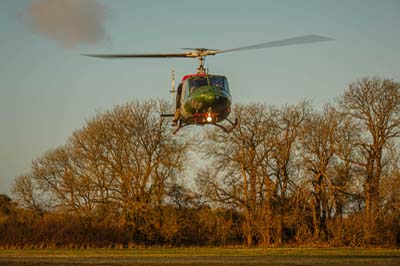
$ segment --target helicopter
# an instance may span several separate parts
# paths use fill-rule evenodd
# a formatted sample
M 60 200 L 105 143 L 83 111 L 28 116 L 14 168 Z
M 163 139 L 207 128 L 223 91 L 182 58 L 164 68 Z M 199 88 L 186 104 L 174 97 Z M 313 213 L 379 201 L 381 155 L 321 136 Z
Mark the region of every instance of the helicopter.
M 224 53 L 284 46 L 329 41 L 334 39 L 318 35 L 303 35 L 300 36 L 235 48 L 221 50 L 201 48 L 182 48 L 182 50 L 187 50 L 187 52 L 177 53 L 137 54 L 83 54 L 87 56 L 107 59 L 124 58 L 197 58 L 198 62 L 197 70 L 195 74 L 188 74 L 183 77 L 176 90 L 174 82 L 174 72 L 172 72 L 172 89 L 170 92 L 174 95 L 175 101 L 175 112 L 170 114 L 162 114 L 161 117 L 171 117 L 175 128 L 174 135 L 182 128 L 191 125 L 211 125 L 216 126 L 228 133 L 234 130 L 238 123 L 237 117 L 234 121 L 228 118 L 231 111 L 232 98 L 230 92 L 227 78 L 223 75 L 210 74 L 204 67 L 206 57 Z M 230 125 L 221 124 L 226 120 Z

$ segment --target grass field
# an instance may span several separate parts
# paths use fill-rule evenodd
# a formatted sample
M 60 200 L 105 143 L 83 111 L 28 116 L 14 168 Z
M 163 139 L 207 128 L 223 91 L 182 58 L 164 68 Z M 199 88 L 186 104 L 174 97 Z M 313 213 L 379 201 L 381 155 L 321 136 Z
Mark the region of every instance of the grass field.
M 372 265 L 376 266 L 385 265 L 400 265 L 400 250 L 384 249 L 345 249 L 323 248 L 319 249 L 297 248 L 250 249 L 240 248 L 182 248 L 160 249 L 151 248 L 147 249 L 123 249 L 119 250 L 107 249 L 88 249 L 84 250 L 60 249 L 54 250 L 50 249 L 40 250 L 0 250 L 0 265 L 21 266 L 40 266 L 49 265 L 62 266 L 77 265 L 81 266 L 86 265 L 169 265 L 217 265 L 221 266 L 226 265 L 326 265 Z

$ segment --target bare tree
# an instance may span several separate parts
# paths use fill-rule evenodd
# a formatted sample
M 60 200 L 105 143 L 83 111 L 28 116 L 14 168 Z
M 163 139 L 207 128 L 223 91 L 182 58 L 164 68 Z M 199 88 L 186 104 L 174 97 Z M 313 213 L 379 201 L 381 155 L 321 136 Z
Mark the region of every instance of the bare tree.
M 199 174 L 198 185 L 202 188 L 205 195 L 220 203 L 235 206 L 242 210 L 244 214 L 244 218 L 243 233 L 246 245 L 252 246 L 257 232 L 263 231 L 264 237 L 264 242 L 269 243 L 269 229 L 271 226 L 271 219 L 265 219 L 271 208 L 270 204 L 271 188 L 271 181 L 266 169 L 270 155 L 271 149 L 269 145 L 271 137 L 271 130 L 272 126 L 271 114 L 264 105 L 258 104 L 251 104 L 246 106 L 240 105 L 236 105 L 233 114 L 241 120 L 238 129 L 228 135 L 218 130 L 209 135 L 209 141 L 207 151 L 213 163 L 213 170 L 204 171 Z
M 237 105 L 234 111 L 235 115 L 240 118 L 240 124 L 237 130 L 228 135 L 216 131 L 210 137 L 210 142 L 208 152 L 212 157 L 215 171 L 202 172 L 200 176 L 201 186 L 209 189 L 205 194 L 212 195 L 215 200 L 239 207 L 243 211 L 244 217 L 243 233 L 247 245 L 251 246 L 256 238 L 261 239 L 264 245 L 269 245 L 272 238 L 276 244 L 282 244 L 284 217 L 288 209 L 288 187 L 294 184 L 295 164 L 295 145 L 298 140 L 304 121 L 308 114 L 310 108 L 308 103 L 304 101 L 295 106 L 286 106 L 282 109 L 256 104 L 244 106 Z M 276 231 L 275 238 L 271 232 L 274 228 Z
M 307 171 L 313 175 L 310 181 L 312 187 L 313 201 L 312 199 L 313 213 L 314 239 L 321 239 L 321 231 L 324 232 L 325 238 L 329 237 L 326 221 L 329 217 L 329 205 L 332 200 L 335 191 L 332 168 L 335 162 L 336 145 L 336 141 L 338 137 L 338 133 L 340 120 L 340 114 L 331 106 L 325 106 L 322 113 L 315 112 L 306 120 L 301 137 L 303 156 L 303 161 Z
M 284 217 L 288 202 L 287 199 L 289 186 L 294 184 L 295 164 L 295 152 L 297 143 L 305 121 L 310 112 L 311 106 L 307 101 L 303 101 L 296 105 L 288 105 L 278 110 L 274 116 L 274 124 L 275 124 L 272 141 L 272 159 L 269 165 L 275 178 L 274 198 L 276 198 L 278 207 L 276 210 L 277 220 L 277 229 L 276 240 L 277 244 L 282 244 Z
M 384 155 L 385 148 L 391 140 L 400 136 L 400 84 L 391 80 L 378 78 L 365 78 L 352 84 L 342 97 L 339 98 L 339 104 L 343 113 L 349 116 L 360 125 L 364 133 L 355 146 L 361 155 L 359 159 L 351 162 L 363 168 L 365 178 L 364 181 L 366 222 L 365 239 L 369 240 L 373 231 L 375 218 L 379 208 L 379 189 L 383 163 L 382 159 Z
M 50 151 L 33 162 L 31 176 L 43 191 L 49 191 L 55 208 L 76 214 L 82 217 L 89 218 L 100 214 L 102 218 L 112 213 L 122 216 L 120 220 L 128 231 L 133 233 L 147 228 L 150 222 L 160 230 L 162 223 L 162 206 L 168 187 L 172 185 L 184 166 L 185 156 L 189 143 L 173 138 L 166 121 L 162 120 L 159 115 L 162 109 L 168 108 L 164 102 L 147 101 L 143 103 L 134 102 L 121 106 L 117 106 L 111 111 L 100 114 L 86 124 L 84 128 L 75 132 L 66 145 Z M 26 178 L 21 178 L 16 185 L 16 191 L 22 197 L 31 197 L 30 184 Z M 148 219 L 156 206 L 158 210 L 158 219 Z
M 43 156 L 33 161 L 32 166 L 32 175 L 36 182 L 40 187 L 41 190 L 51 192 L 51 198 L 47 199 L 52 203 L 52 208 L 64 209 L 70 211 L 77 212 L 79 211 L 80 203 L 78 195 L 76 190 L 80 187 L 78 185 L 79 183 L 78 178 L 74 170 L 74 164 L 75 160 L 72 156 L 72 147 L 68 144 L 47 152 L 44 156 Z
M 239 126 L 229 134 L 215 128 L 206 132 L 206 137 L 198 141 L 198 150 L 208 158 L 195 179 L 197 192 L 191 189 L 184 180 L 185 168 L 196 162 L 187 153 L 193 142 L 186 137 L 174 136 L 166 121 L 160 119 L 160 113 L 169 107 L 164 101 L 132 102 L 98 114 L 70 137 L 64 145 L 49 151 L 33 161 L 30 172 L 16 179 L 13 189 L 16 202 L 4 196 L 0 212 L 0 245 L 11 243 L 22 246 L 32 241 L 39 246 L 92 245 L 101 247 L 117 245 L 127 246 L 131 244 L 210 245 L 243 243 L 248 246 L 257 245 L 279 245 L 290 242 L 304 243 L 323 240 L 328 245 L 358 246 L 367 244 L 400 245 L 400 199 L 399 195 L 400 173 L 398 138 L 400 134 L 400 84 L 386 79 L 372 78 L 357 81 L 338 99 L 338 106 L 327 105 L 321 112 L 312 110 L 312 106 L 306 101 L 281 107 L 268 106 L 263 104 L 234 105 L 232 115 L 239 118 Z
M 14 183 L 12 188 L 12 192 L 20 206 L 31 210 L 38 214 L 41 214 L 48 208 L 43 200 L 45 197 L 35 181 L 31 175 L 23 175 L 18 177 L 17 177 Z

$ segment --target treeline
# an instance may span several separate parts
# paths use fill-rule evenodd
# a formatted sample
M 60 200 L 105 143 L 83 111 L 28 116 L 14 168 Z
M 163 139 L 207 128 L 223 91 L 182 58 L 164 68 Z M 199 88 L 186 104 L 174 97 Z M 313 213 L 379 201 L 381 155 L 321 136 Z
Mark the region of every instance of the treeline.
M 400 168 L 398 140 L 400 136 L 400 84 L 391 80 L 378 78 L 366 78 L 352 83 L 346 91 L 332 103 L 317 111 L 308 101 L 280 107 L 262 104 L 235 105 L 231 116 L 239 118 L 240 123 L 232 133 L 227 134 L 216 128 L 205 128 L 204 134 L 188 137 L 183 130 L 175 136 L 168 122 L 159 118 L 161 112 L 169 108 L 163 101 L 132 102 L 99 114 L 71 136 L 65 145 L 50 151 L 33 161 L 30 172 L 17 178 L 13 188 L 13 200 L 5 195 L 0 196 L 0 245 L 4 247 L 122 247 L 149 246 L 222 246 L 231 245 L 260 246 L 301 245 L 336 246 L 400 246 Z M 206 159 L 196 168 L 196 161 L 190 158 L 194 150 Z M 189 181 L 186 175 L 198 168 L 194 179 Z

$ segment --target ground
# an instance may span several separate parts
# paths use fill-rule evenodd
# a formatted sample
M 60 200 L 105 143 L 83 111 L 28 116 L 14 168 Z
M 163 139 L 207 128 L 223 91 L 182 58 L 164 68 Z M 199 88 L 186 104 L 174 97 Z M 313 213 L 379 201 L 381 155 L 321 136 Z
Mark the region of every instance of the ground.
M 123 249 L 119 250 L 107 249 L 87 249 L 83 250 L 63 249 L 51 250 L 53 249 L 19 250 L 0 250 L 0 266 L 4 265 L 13 266 L 41 266 L 48 265 L 63 266 L 72 265 L 76 266 L 113 265 L 144 265 L 148 266 L 163 265 L 217 265 L 221 266 L 226 265 L 325 265 L 372 265 L 376 266 L 383 265 L 400 265 L 400 250 L 396 249 L 346 249 L 324 248 L 319 249 L 297 248 L 254 249 L 236 248 L 182 248 L 160 249 L 151 248 L 149 249 L 139 248 L 141 249 Z

